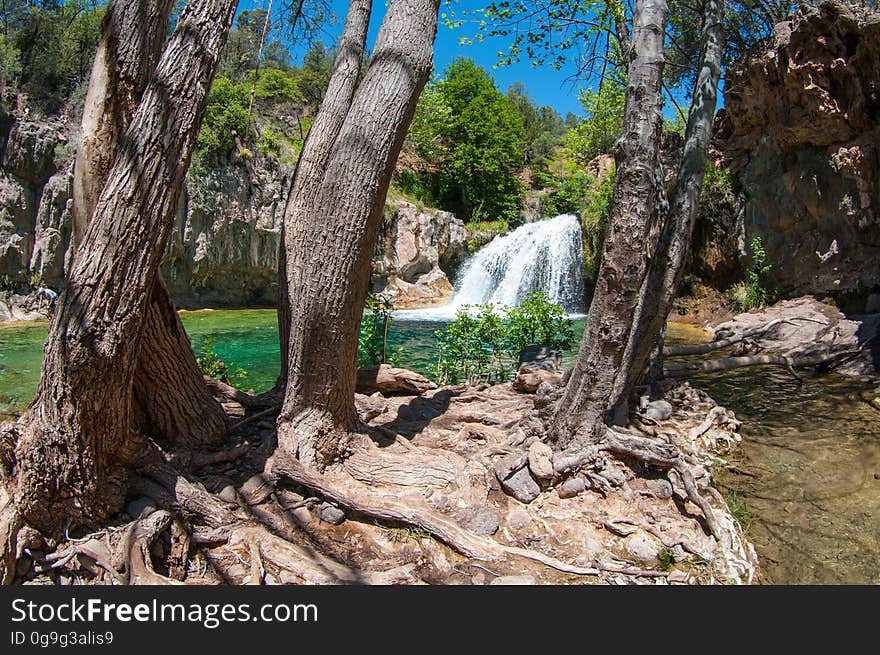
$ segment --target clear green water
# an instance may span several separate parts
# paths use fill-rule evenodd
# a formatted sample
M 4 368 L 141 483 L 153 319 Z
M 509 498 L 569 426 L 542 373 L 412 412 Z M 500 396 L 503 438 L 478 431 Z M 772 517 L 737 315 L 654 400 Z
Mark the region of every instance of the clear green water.
M 737 466 L 750 475 L 724 474 L 720 480 L 725 489 L 736 491 L 738 501 L 747 507 L 752 520 L 749 536 L 758 550 L 765 581 L 784 584 L 805 583 L 880 584 L 880 478 L 880 432 L 880 414 L 858 398 L 862 387 L 848 379 L 829 376 L 807 378 L 800 386 L 787 374 L 769 366 L 687 377 L 722 404 L 733 409 L 743 423 L 744 441 L 736 456 Z M 244 368 L 245 378 L 237 385 L 260 392 L 272 387 L 281 366 L 275 310 L 203 310 L 180 313 L 197 353 L 207 337 L 224 360 Z M 0 415 L 21 413 L 34 394 L 38 381 L 47 323 L 0 326 Z M 399 364 L 428 375 L 435 353 L 433 334 L 443 323 L 395 320 L 388 340 L 401 350 Z M 700 341 L 700 332 L 672 324 L 666 334 L 670 342 Z M 564 353 L 565 364 L 573 362 L 575 351 Z M 576 321 L 576 336 L 580 337 L 585 321 Z
M 211 348 L 227 363 L 243 368 L 243 376 L 235 385 L 258 393 L 267 390 L 274 385 L 280 369 L 279 340 L 275 310 L 201 310 L 180 312 L 181 318 L 196 352 L 204 348 L 206 339 L 210 339 Z M 0 326 L 0 416 L 21 413 L 33 396 L 39 380 L 43 344 L 49 327 L 46 322 Z M 436 321 L 425 322 L 406 320 L 394 320 L 389 336 L 389 346 L 401 350 L 398 364 L 429 376 L 435 355 L 435 331 L 442 328 L 444 323 Z M 579 338 L 583 330 L 584 320 L 575 321 L 575 334 Z M 570 350 L 564 357 L 567 363 L 573 360 L 575 352 Z

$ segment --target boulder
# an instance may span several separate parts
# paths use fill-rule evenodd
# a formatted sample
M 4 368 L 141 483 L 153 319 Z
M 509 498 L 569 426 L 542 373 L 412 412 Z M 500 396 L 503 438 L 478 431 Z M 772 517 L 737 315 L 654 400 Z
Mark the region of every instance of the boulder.
M 405 369 L 393 367 L 387 364 L 383 364 L 376 366 L 362 367 L 357 372 L 356 393 L 371 395 L 378 392 L 383 395 L 408 394 L 420 394 L 437 388 L 437 385 L 418 373 Z
M 519 358 L 519 367 L 512 385 L 515 390 L 526 393 L 535 393 L 542 382 L 552 386 L 556 386 L 562 383 L 564 374 L 561 368 L 561 357 L 558 351 L 547 346 L 531 345 L 522 349 Z
M 506 479 L 500 480 L 502 488 L 506 493 L 522 503 L 528 504 L 537 498 L 540 493 L 540 488 L 536 481 L 532 478 L 528 467 L 523 467 Z
M 496 533 L 500 526 L 500 516 L 494 509 L 486 505 L 468 507 L 455 513 L 454 518 L 459 525 L 468 530 L 476 534 L 488 536 Z
M 567 480 L 557 488 L 557 493 L 560 498 L 569 498 L 574 497 L 586 490 L 586 482 L 581 478 L 575 477 Z
M 528 455 L 528 466 L 534 476 L 540 480 L 547 480 L 552 478 L 554 474 L 552 459 L 553 451 L 547 444 L 536 440 L 529 446 Z

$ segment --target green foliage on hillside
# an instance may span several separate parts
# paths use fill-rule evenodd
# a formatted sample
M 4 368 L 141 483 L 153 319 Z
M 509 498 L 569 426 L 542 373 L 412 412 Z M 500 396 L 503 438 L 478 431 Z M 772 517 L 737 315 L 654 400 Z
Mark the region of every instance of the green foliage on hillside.
M 571 156 L 578 161 L 586 163 L 598 155 L 612 152 L 615 141 L 619 138 L 622 126 L 625 97 L 625 88 L 620 80 L 607 80 L 596 93 L 591 89 L 581 92 L 579 99 L 586 115 L 577 125 L 566 134 L 566 146 Z
M 100 26 L 105 10 L 95 2 L 75 0 L 62 3 L 40 3 L 4 2 L 0 8 L 0 82 L 5 102 L 10 102 L 9 94 L 14 90 L 24 94 L 25 106 L 41 113 L 50 114 L 59 111 L 72 92 L 88 78 L 97 44 L 100 38 Z
M 457 59 L 446 68 L 441 79 L 433 81 L 422 95 L 409 137 L 415 152 L 421 160 L 412 180 L 402 182 L 433 198 L 437 205 L 449 209 L 468 221 L 503 219 L 514 226 L 517 222 L 521 200 L 521 185 L 516 175 L 523 165 L 524 128 L 522 118 L 512 102 L 496 89 L 494 82 L 487 72 L 469 59 Z

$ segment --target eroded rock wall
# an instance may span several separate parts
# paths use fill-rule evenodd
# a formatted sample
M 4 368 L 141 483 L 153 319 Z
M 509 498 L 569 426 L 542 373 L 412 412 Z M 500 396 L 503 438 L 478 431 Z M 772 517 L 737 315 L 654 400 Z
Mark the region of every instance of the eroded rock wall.
M 880 13 L 853 9 L 833 0 L 814 8 L 801 7 L 790 20 L 776 25 L 774 38 L 728 72 L 724 92 L 726 108 L 719 113 L 715 143 L 726 165 L 737 175 L 744 194 L 743 220 L 747 239 L 762 237 L 772 269 L 771 278 L 784 295 L 808 294 L 861 297 L 880 287 L 880 124 Z

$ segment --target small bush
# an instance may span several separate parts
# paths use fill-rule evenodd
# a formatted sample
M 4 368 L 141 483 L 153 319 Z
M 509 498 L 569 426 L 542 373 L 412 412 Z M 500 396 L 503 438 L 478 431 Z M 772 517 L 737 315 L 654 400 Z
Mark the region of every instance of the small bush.
M 454 319 L 445 329 L 434 332 L 438 342 L 434 375 L 440 384 L 464 382 L 469 384 L 506 380 L 516 368 L 520 351 L 531 344 L 548 345 L 560 350 L 570 347 L 574 339 L 572 324 L 562 309 L 541 292 L 534 292 L 515 308 L 496 308 L 492 305 L 466 306 L 458 310 Z
M 750 245 L 752 262 L 745 281 L 737 284 L 731 289 L 731 296 L 733 304 L 738 311 L 749 311 L 761 308 L 774 303 L 779 296 L 769 280 L 769 272 L 772 267 L 767 261 L 766 252 L 761 238 L 756 236 L 751 240 Z
M 213 378 L 234 386 L 236 382 L 243 381 L 246 375 L 244 369 L 231 363 L 227 364 L 214 349 L 213 340 L 206 336 L 199 351 L 196 355 L 196 361 L 203 375 Z
M 394 309 L 393 303 L 386 297 L 369 293 L 367 300 L 364 315 L 362 319 L 358 344 L 358 367 L 388 363 L 395 364 L 400 353 L 396 350 L 388 352 L 388 331 L 393 318 L 391 313 Z

